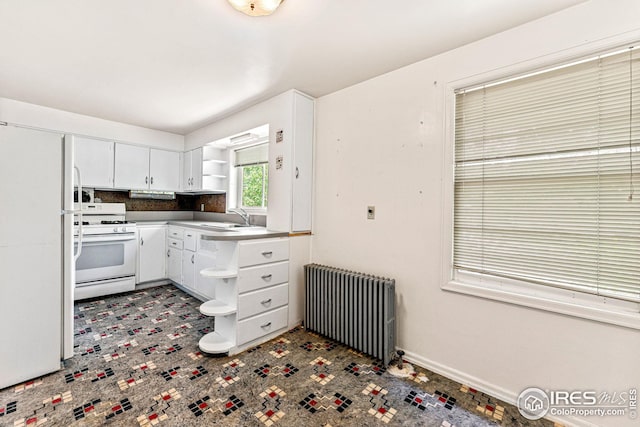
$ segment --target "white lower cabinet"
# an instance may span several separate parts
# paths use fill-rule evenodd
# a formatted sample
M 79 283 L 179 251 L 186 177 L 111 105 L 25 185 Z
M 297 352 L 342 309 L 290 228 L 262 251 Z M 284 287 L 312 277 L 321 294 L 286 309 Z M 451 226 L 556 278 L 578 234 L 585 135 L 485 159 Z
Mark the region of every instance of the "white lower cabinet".
M 195 281 L 195 252 L 184 250 L 182 252 L 182 280 L 181 284 L 185 287 L 192 290 L 196 290 Z
M 169 279 L 177 283 L 182 283 L 182 250 L 170 246 L 167 250 L 167 274 Z
M 203 234 L 200 238 L 196 258 L 196 283 L 197 293 L 211 298 L 200 306 L 200 310 L 204 315 L 215 317 L 215 331 L 204 336 L 199 344 L 201 350 L 208 353 L 228 353 L 232 355 L 272 338 L 286 329 L 288 322 L 288 238 L 273 238 L 238 241 L 217 241 Z
M 141 283 L 165 279 L 167 277 L 165 260 L 167 259 L 165 254 L 166 244 L 166 226 L 162 225 L 156 226 L 139 226 L 137 227 L 138 233 L 138 266 L 136 279 L 136 283 Z

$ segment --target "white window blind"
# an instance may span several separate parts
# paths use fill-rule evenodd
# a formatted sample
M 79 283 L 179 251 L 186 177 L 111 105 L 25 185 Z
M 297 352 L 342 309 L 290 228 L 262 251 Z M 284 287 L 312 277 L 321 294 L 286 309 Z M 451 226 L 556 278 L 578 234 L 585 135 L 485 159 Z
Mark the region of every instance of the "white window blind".
M 247 166 L 268 163 L 268 143 L 264 143 L 262 144 L 255 145 L 235 150 L 234 161 L 234 167 Z
M 640 194 L 633 195 L 633 184 L 639 185 L 640 151 L 640 49 L 629 50 L 498 84 L 456 92 L 455 155 L 454 266 L 456 272 L 474 273 L 633 301 L 640 301 Z

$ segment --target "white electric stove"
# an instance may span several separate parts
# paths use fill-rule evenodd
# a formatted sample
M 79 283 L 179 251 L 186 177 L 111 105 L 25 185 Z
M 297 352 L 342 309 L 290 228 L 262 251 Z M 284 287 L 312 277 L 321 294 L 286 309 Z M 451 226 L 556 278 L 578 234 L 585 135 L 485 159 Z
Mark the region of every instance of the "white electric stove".
M 124 203 L 84 203 L 75 205 L 75 209 L 80 210 L 81 205 L 82 219 L 74 223 L 74 240 L 76 247 L 80 246 L 80 255 L 76 262 L 76 282 L 74 299 L 78 300 L 134 290 L 135 286 L 135 274 L 137 250 L 137 233 L 136 224 L 125 220 L 126 210 Z

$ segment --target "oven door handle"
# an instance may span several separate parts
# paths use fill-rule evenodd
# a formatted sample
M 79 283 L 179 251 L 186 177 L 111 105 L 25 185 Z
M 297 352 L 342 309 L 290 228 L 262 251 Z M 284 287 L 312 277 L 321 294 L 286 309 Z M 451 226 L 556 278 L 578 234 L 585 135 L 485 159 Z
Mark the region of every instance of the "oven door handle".
M 135 233 L 122 233 L 124 234 L 102 235 L 84 235 L 82 240 L 84 244 L 93 243 L 111 242 L 126 241 L 130 241 L 136 239 Z

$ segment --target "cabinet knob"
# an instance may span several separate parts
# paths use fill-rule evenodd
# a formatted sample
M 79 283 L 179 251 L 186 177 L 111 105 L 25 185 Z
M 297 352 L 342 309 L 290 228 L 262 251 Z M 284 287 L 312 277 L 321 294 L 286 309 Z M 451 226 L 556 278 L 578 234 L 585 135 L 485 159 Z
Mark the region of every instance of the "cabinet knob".
M 152 185 L 153 183 L 153 177 L 151 177 L 150 182 Z
M 148 184 L 148 178 L 146 175 L 145 180 L 145 184 Z

